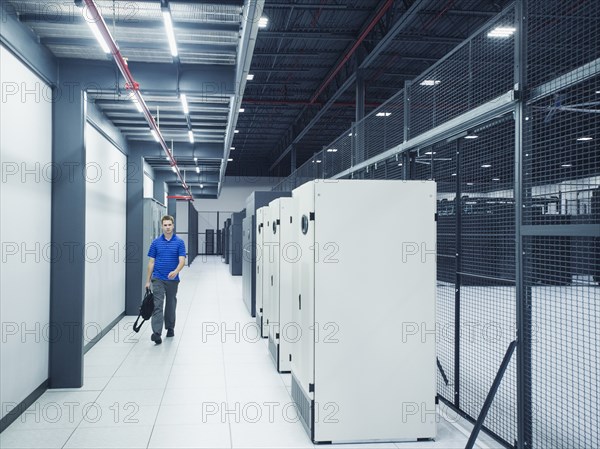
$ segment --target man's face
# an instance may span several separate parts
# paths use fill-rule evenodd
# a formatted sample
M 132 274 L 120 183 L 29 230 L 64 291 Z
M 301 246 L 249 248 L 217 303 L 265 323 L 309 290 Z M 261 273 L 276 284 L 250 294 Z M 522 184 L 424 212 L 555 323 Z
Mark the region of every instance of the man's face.
M 170 220 L 166 220 L 162 222 L 162 225 L 163 233 L 168 235 L 172 234 L 174 226 L 173 222 Z

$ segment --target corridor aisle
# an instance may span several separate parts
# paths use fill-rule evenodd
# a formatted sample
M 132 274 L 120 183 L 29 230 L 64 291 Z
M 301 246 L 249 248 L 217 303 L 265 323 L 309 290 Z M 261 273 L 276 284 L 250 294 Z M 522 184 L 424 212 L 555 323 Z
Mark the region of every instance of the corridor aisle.
M 157 345 L 150 341 L 150 325 L 145 323 L 139 335 L 132 332 L 133 317 L 125 317 L 85 355 L 84 386 L 79 389 L 48 390 L 28 410 L 0 435 L 1 449 L 16 448 L 261 448 L 265 447 L 298 448 L 313 447 L 297 417 L 290 395 L 290 374 L 277 374 L 270 359 L 266 340 L 257 337 L 257 328 L 242 302 L 242 277 L 232 277 L 220 257 L 198 256 L 191 267 L 183 269 L 178 296 L 177 320 L 174 338 L 163 338 L 163 344 Z M 471 426 L 444 407 L 439 415 L 438 438 L 435 442 L 339 445 L 344 448 L 461 448 L 465 446 Z M 501 447 L 487 437 L 478 439 L 480 448 Z M 87 338 L 95 336 L 90 327 Z

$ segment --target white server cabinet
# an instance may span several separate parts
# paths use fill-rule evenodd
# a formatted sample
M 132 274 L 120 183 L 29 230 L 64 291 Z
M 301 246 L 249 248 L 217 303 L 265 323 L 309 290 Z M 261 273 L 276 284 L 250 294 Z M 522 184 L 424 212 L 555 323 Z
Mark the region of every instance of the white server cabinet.
M 294 295 L 292 319 L 301 329 L 299 342 L 293 344 L 291 365 L 293 398 L 304 426 L 313 442 L 349 442 L 408 441 L 436 437 L 435 410 L 436 385 L 435 380 L 436 196 L 436 183 L 428 181 L 347 180 L 320 180 L 303 184 L 292 193 L 297 209 L 294 220 L 299 230 L 298 241 L 303 256 L 294 266 Z
M 274 257 L 271 266 L 271 276 L 272 282 L 269 298 L 269 307 L 263 307 L 268 327 L 269 350 L 278 372 L 289 372 L 291 364 L 291 344 L 297 337 L 297 330 L 292 322 L 292 271 L 294 262 L 299 260 L 300 256 L 299 248 L 295 235 L 296 227 L 294 221 L 293 198 L 279 198 L 269 203 L 271 226 L 274 242 Z
M 269 305 L 270 283 L 270 264 L 272 248 L 272 234 L 269 228 L 270 227 L 269 208 L 267 205 L 256 210 L 256 322 L 261 333 L 261 337 L 266 338 L 268 335 L 267 323 L 264 319 L 264 307 Z

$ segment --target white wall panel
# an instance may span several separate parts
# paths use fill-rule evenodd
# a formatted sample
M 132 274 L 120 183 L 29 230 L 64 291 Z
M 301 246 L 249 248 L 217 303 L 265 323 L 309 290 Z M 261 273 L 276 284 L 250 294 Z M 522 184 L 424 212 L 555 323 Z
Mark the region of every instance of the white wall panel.
M 148 173 L 144 172 L 143 185 L 143 197 L 146 198 L 153 198 L 153 196 L 154 182 L 152 178 Z
M 86 166 L 95 168 L 88 170 L 86 189 L 86 250 L 85 285 L 85 331 L 84 343 L 88 342 L 125 310 L 125 254 L 126 232 L 126 157 L 98 131 L 88 123 L 85 128 Z M 118 171 L 110 167 L 120 167 Z
M 2 182 L 0 192 L 0 236 L 2 244 L 2 257 L 0 275 L 0 318 L 2 322 L 2 338 L 0 342 L 0 389 L 1 417 L 11 410 L 11 405 L 20 403 L 48 378 L 48 365 L 49 347 L 47 335 L 49 327 L 50 277 L 51 205 L 52 119 L 52 105 L 49 99 L 50 88 L 9 52 L 4 47 L 0 47 L 0 83 L 2 87 L 2 100 L 0 104 L 0 157 L 2 165 Z

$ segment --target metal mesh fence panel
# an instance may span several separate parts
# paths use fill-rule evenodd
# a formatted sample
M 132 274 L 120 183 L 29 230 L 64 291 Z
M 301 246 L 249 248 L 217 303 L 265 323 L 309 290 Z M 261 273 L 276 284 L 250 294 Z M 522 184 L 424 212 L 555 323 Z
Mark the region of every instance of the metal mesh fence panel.
M 400 92 L 368 115 L 357 125 L 360 138 L 361 130 L 364 136 L 365 154 L 364 153 L 365 160 L 372 158 L 398 145 L 404 141 L 404 90 Z
M 369 165 L 344 175 L 343 179 L 405 179 L 435 179 L 438 187 L 437 306 L 438 340 L 438 394 L 473 418 L 477 418 L 511 340 L 515 340 L 518 323 L 526 326 L 517 350 L 523 367 L 517 372 L 517 357 L 511 360 L 483 426 L 510 447 L 521 436 L 531 448 L 563 447 L 574 448 L 600 447 L 599 429 L 600 291 L 600 49 L 600 2 L 595 0 L 565 1 L 553 0 L 527 3 L 527 86 L 532 87 L 526 104 L 524 141 L 516 142 L 513 115 L 496 118 L 448 142 L 421 142 L 404 153 L 377 159 L 380 154 L 403 143 L 405 130 L 411 139 L 496 98 L 514 87 L 515 30 L 493 35 L 497 27 L 516 28 L 513 8 L 506 9 L 457 49 L 413 81 L 409 89 L 410 109 L 408 128 L 404 130 L 404 92 L 400 92 L 323 150 L 320 167 L 309 161 L 294 174 L 295 186 L 312 178 L 335 176 L 370 158 Z M 515 199 L 515 148 L 522 147 L 522 197 Z M 523 405 L 525 433 L 517 436 L 517 404 Z M 515 260 L 515 239 L 522 233 L 522 260 Z M 517 199 L 523 201 L 522 222 L 515 226 Z M 522 389 L 517 389 L 517 376 L 523 380 Z M 466 127 L 457 126 L 455 133 L 463 133 Z M 515 270 L 522 261 L 523 273 Z
M 456 243 L 457 221 L 455 203 L 457 188 L 456 181 L 457 159 L 457 142 L 435 145 L 431 150 L 431 174 L 437 185 L 437 281 L 436 294 L 437 358 L 439 363 L 437 377 L 437 388 L 438 394 L 449 402 L 454 403 L 456 383 L 454 361 L 456 352 L 455 325 L 455 314 L 456 298 L 455 294 L 456 280 Z
M 580 77 L 572 71 L 600 58 L 600 4 L 597 0 L 566 1 L 562 0 L 546 0 L 542 1 L 530 1 L 528 12 L 528 82 L 530 86 L 538 86 L 555 79 L 562 83 L 560 77 L 566 75 L 569 82 L 575 81 Z
M 387 160 L 387 179 L 404 179 L 404 173 L 403 168 L 404 164 L 402 155 L 396 154 L 398 155 L 393 156 Z
M 471 416 L 477 417 L 510 343 L 515 339 L 516 313 L 514 225 L 515 221 L 514 180 L 515 129 L 513 120 L 504 120 L 476 131 L 466 138 L 460 139 L 460 162 L 458 168 L 460 195 L 460 229 L 459 264 L 460 282 L 459 286 L 460 304 L 460 407 Z M 484 425 L 505 441 L 512 442 L 517 439 L 517 424 L 516 363 L 513 359 L 505 375 Z
M 552 447 L 587 448 L 600 447 L 598 402 L 600 378 L 598 368 L 600 345 L 598 337 L 600 330 L 600 278 L 573 274 L 567 275 L 566 271 L 574 268 L 575 253 L 570 252 L 577 248 L 578 269 L 587 272 L 598 269 L 598 246 L 591 246 L 585 237 L 527 236 L 524 243 L 524 251 L 531 256 L 525 260 L 525 281 L 531 307 L 531 383 L 532 417 L 531 430 L 533 447 L 540 448 Z
M 504 38 L 490 36 L 489 33 L 499 26 L 514 26 L 514 10 L 510 8 L 487 25 L 477 34 L 413 81 L 410 91 L 410 139 L 441 124 L 510 90 L 514 82 L 514 39 L 511 35 Z
M 584 448 L 600 446 L 599 423 L 600 297 L 600 118 L 600 63 L 589 64 L 590 60 L 598 57 L 598 17 L 600 4 L 594 1 L 568 2 L 550 1 L 531 5 L 529 37 L 531 44 L 529 55 L 530 79 L 539 86 L 534 87 L 534 99 L 529 101 L 527 109 L 527 143 L 524 147 L 523 161 L 524 286 L 526 305 L 530 313 L 525 317 L 528 357 L 525 369 L 529 396 L 524 400 L 531 401 L 531 420 L 527 429 L 533 447 L 561 447 Z

